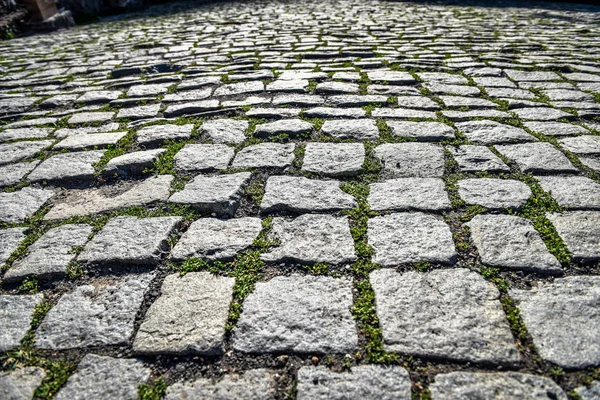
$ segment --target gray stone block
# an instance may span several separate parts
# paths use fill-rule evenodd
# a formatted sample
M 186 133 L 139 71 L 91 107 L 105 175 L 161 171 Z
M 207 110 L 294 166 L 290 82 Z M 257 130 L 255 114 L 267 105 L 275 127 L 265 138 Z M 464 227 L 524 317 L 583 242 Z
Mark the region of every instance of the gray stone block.
M 40 189 L 29 187 L 24 187 L 23 189 L 13 192 L 8 192 L 0 193 L 0 221 L 11 223 L 18 223 L 23 222 L 37 212 L 54 194 L 53 190 L 44 189 Z
M 203 123 L 201 127 L 201 131 L 206 138 L 214 143 L 219 143 L 223 144 L 228 143 L 242 143 L 246 138 L 245 133 L 249 125 L 248 121 L 228 119 L 220 119 L 216 120 L 210 120 Z
M 276 121 L 257 125 L 255 130 L 254 135 L 258 137 L 267 137 L 276 135 L 287 134 L 293 136 L 308 134 L 312 131 L 314 127 L 311 123 L 298 119 L 284 119 Z
M 395 211 L 424 210 L 422 211 L 441 211 L 450 209 L 451 205 L 443 180 L 438 178 L 399 178 L 370 185 L 370 192 L 367 200 L 373 211 L 382 211 L 386 210 Z
M 241 197 L 243 193 L 243 187 L 249 182 L 251 175 L 248 171 L 241 173 L 212 176 L 205 176 L 199 175 L 186 184 L 183 190 L 175 193 L 168 200 L 174 203 L 189 204 L 203 212 L 214 213 L 218 215 L 224 215 L 233 216 L 239 205 Z
M 34 169 L 40 162 L 39 160 L 36 160 L 32 162 L 26 162 L 14 164 L 4 165 L 6 166 L 0 166 L 0 187 L 4 187 L 14 185 L 20 182 L 22 178 Z
M 390 177 L 441 177 L 444 172 L 444 153 L 442 148 L 438 145 L 426 143 L 399 143 L 389 144 L 378 145 L 375 149 L 375 155 L 382 160 L 384 168 L 384 174 Z
M 161 291 L 161 296 L 150 306 L 133 342 L 133 351 L 137 354 L 151 355 L 162 354 L 190 354 L 217 355 L 223 353 L 223 343 L 230 305 L 233 295 L 234 278 L 222 277 L 215 276 L 207 272 L 192 272 L 182 276 L 175 274 L 168 275 L 164 280 Z
M 524 173 L 528 173 L 547 172 L 551 173 L 570 172 L 577 172 L 578 170 L 568 159 L 563 153 L 551 144 L 546 142 L 542 143 L 539 142 L 535 143 L 530 143 L 496 146 L 496 149 L 502 154 L 515 162 Z
M 310 276 L 292 275 L 275 277 L 268 281 L 257 283 L 254 292 L 250 293 L 243 304 L 243 310 L 234 333 L 233 345 L 236 350 L 248 353 L 349 353 L 356 350 L 358 341 L 355 324 L 350 311 L 352 304 L 352 284 L 349 280 L 320 276 Z
M 0 398 L 8 400 L 29 400 L 33 399 L 35 390 L 41 383 L 45 376 L 45 372 L 42 368 L 36 367 L 21 367 L 11 371 L 0 372 Z
M 481 121 L 476 121 L 460 122 L 455 124 L 456 128 L 466 136 L 472 143 L 487 145 L 491 144 L 535 141 L 535 137 L 526 132 L 525 130 L 508 125 L 499 123 L 494 121 L 483 120 Z
M 460 168 L 461 172 L 477 172 L 481 171 L 496 172 L 509 172 L 510 168 L 504 164 L 502 160 L 494 154 L 491 150 L 484 146 L 464 145 L 457 147 L 447 147 Z
M 456 252 L 450 229 L 443 221 L 434 216 L 421 213 L 397 213 L 371 218 L 368 222 L 368 242 L 375 250 L 373 262 L 385 266 L 393 266 L 398 264 L 423 261 L 427 262 L 451 264 L 456 261 Z
M 356 398 L 367 400 L 411 400 L 411 383 L 409 374 L 404 368 L 397 366 L 363 365 L 353 367 L 349 372 L 334 372 L 324 367 L 304 366 L 298 371 L 297 400 L 342 400 Z
M 94 265 L 103 264 L 117 264 L 121 267 L 131 265 L 157 265 L 161 259 L 169 250 L 168 239 L 177 232 L 179 226 L 183 220 L 181 217 L 164 217 L 142 218 L 122 216 L 114 218 L 108 221 L 101 231 L 94 236 L 77 258 L 78 261 Z
M 42 301 L 44 296 L 40 293 L 33 295 L 0 295 L 0 326 L 2 326 L 2 330 L 0 330 L 0 352 L 5 352 L 15 348 L 19 347 L 20 342 L 31 328 L 31 323 L 36 306 Z
M 470 229 L 472 239 L 484 264 L 489 266 L 515 270 L 527 270 L 542 273 L 559 274 L 563 273 L 560 263 L 549 251 L 531 222 L 523 218 L 510 215 L 478 215 L 465 225 Z
M 151 146 L 156 146 L 168 140 L 181 140 L 190 139 L 194 126 L 193 124 L 179 125 L 168 125 L 155 125 L 142 128 L 137 133 L 137 141 L 140 145 Z
M 520 181 L 505 179 L 477 178 L 473 179 L 463 179 L 458 181 L 458 193 L 467 205 L 480 205 L 489 209 L 515 208 L 516 209 L 520 208 L 525 204 L 532 194 L 531 190 L 528 185 Z
M 45 181 L 50 182 L 85 181 L 90 181 L 94 179 L 94 169 L 93 164 L 97 163 L 101 159 L 106 150 L 92 150 L 72 153 L 64 153 L 55 155 L 43 161 L 28 175 L 26 179 L 31 182 L 41 182 Z
M 412 271 L 401 274 L 391 269 L 376 270 L 370 273 L 370 279 L 375 295 L 376 309 L 382 331 L 385 350 L 427 358 L 498 365 L 517 366 L 520 361 L 520 356 L 500 302 L 500 294 L 494 285 L 475 272 L 463 268 L 438 270 L 425 273 Z
M 549 192 L 560 206 L 576 209 L 600 209 L 600 185 L 591 179 L 581 176 L 564 177 L 560 176 L 539 176 L 538 179 L 544 191 Z
M 539 400 L 567 400 L 567 396 L 558 385 L 549 378 L 513 372 L 497 373 L 480 373 L 459 371 L 436 375 L 435 380 L 430 386 L 432 397 L 437 400 L 472 399 L 487 399 L 520 400 L 524 399 Z
M 301 177 L 283 176 L 270 176 L 267 181 L 264 195 L 260 206 L 262 213 L 282 211 L 289 211 L 298 213 L 307 212 L 334 211 L 346 209 L 350 209 L 356 207 L 356 202 L 354 198 L 340 189 L 340 182 L 332 180 L 318 180 Z
M 174 247 L 170 258 L 176 260 L 184 260 L 190 258 L 196 257 L 214 260 L 231 260 L 239 253 L 251 246 L 262 229 L 260 218 L 244 217 L 227 220 L 222 220 L 211 218 L 202 218 L 193 222 Z
M 562 213 L 551 213 L 547 214 L 547 218 L 551 221 L 560 236 L 573 255 L 573 261 L 578 262 L 592 262 L 600 259 L 600 212 L 596 211 L 569 211 Z
M 597 400 L 600 396 L 600 381 L 596 380 L 589 386 L 582 386 L 574 390 L 580 396 L 582 400 Z
M 219 87 L 214 91 L 213 96 L 230 96 L 244 94 L 255 93 L 259 93 L 264 91 L 264 86 L 263 82 L 259 81 L 249 81 L 247 82 L 235 83 L 231 84 L 223 85 Z
M 68 136 L 56 144 L 53 148 L 56 149 L 81 150 L 93 147 L 105 147 L 109 145 L 114 145 L 128 133 L 126 132 L 110 132 L 106 133 L 98 133 L 75 135 Z
M 30 141 L 18 142 L 7 144 L 0 144 L 0 165 L 12 163 L 30 158 L 40 151 L 52 145 L 54 142 L 50 140 L 45 140 L 41 141 Z
M 13 263 L 12 268 L 6 272 L 4 279 L 8 281 L 22 279 L 31 275 L 36 275 L 41 278 L 47 278 L 60 277 L 65 275 L 68 265 L 75 257 L 72 251 L 74 247 L 86 245 L 88 237 L 92 232 L 92 226 L 84 224 L 67 224 L 51 229 L 43 235 L 27 249 L 28 253 L 26 257 Z
M 575 154 L 590 155 L 596 155 L 600 154 L 600 136 L 590 135 L 583 135 L 581 136 L 572 137 L 561 139 L 559 141 L 563 148 Z
M 564 278 L 559 278 L 550 283 L 540 283 L 530 290 L 522 290 L 514 289 L 508 292 L 515 301 L 525 325 L 541 357 L 564 368 L 577 369 L 600 365 L 600 315 L 597 311 L 600 306 L 600 276 L 571 276 Z
M 248 146 L 240 150 L 236 155 L 232 165 L 233 168 L 265 168 L 269 167 L 284 168 L 290 166 L 294 159 L 295 143 L 289 143 L 284 144 L 274 143 L 261 143 L 254 145 Z
M 35 336 L 35 344 L 36 348 L 58 350 L 98 346 L 117 345 L 128 345 L 133 334 L 135 318 L 154 275 L 149 273 L 129 275 L 116 279 L 115 278 L 98 281 L 92 284 L 78 286 L 73 291 L 62 296 L 56 305 L 48 313 L 36 331 Z
M 16 128 L 14 129 L 7 129 L 0 132 L 0 142 L 14 140 L 27 139 L 38 138 L 40 139 L 45 138 L 52 132 L 52 128 Z
M 64 386 L 59 391 L 56 396 L 56 400 L 94 400 L 113 399 L 134 400 L 138 399 L 138 386 L 149 381 L 151 370 L 143 362 L 133 359 L 121 359 L 89 354 L 82 359 L 74 373 L 69 378 Z
M 362 171 L 362 167 L 365 159 L 365 150 L 363 145 L 358 143 L 307 143 L 302 166 L 302 171 L 320 174 L 330 176 L 352 176 L 357 175 Z
M 72 115 L 68 122 L 70 124 L 84 124 L 91 123 L 104 122 L 109 121 L 113 119 L 115 114 L 114 112 L 81 112 Z
M 369 141 L 379 139 L 379 130 L 375 123 L 375 121 L 370 119 L 335 119 L 335 120 L 326 120 L 321 129 L 321 133 L 339 139 L 344 140 Z
M 181 171 L 213 171 L 226 169 L 234 156 L 234 149 L 224 144 L 187 144 L 174 156 L 175 167 Z
M 110 159 L 104 168 L 104 172 L 108 174 L 115 174 L 125 176 L 134 176 L 143 174 L 144 170 L 152 167 L 155 162 L 168 150 L 165 149 L 153 149 L 155 150 L 137 151 L 129 153 Z
M 270 239 L 277 241 L 280 244 L 261 256 L 264 261 L 273 262 L 298 262 L 311 264 L 320 263 L 338 264 L 354 262 L 357 258 L 354 251 L 354 243 L 347 218 L 327 215 L 320 215 L 304 214 L 290 221 L 283 218 L 274 218 Z
M 20 244 L 26 237 L 27 228 L 9 228 L 7 229 L 0 230 L 0 243 L 2 243 L 2 246 L 0 246 L 0 268 L 5 263 L 13 252 L 17 249 Z
M 392 136 L 414 138 L 419 142 L 436 142 L 444 140 L 451 140 L 455 139 L 454 129 L 446 124 L 439 122 L 421 122 L 399 121 L 387 121 L 387 124 L 391 131 Z

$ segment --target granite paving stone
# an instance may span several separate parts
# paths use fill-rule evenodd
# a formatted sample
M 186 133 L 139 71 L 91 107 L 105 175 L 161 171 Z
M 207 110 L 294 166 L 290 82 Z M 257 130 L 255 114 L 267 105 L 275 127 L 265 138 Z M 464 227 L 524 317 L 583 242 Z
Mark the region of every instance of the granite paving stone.
M 110 398 L 129 400 L 137 400 L 138 392 L 138 386 L 149 381 L 151 370 L 141 360 L 116 358 L 91 354 L 87 354 L 79 363 L 76 370 L 69 378 L 64 386 L 58 392 L 55 398 L 59 400 L 87 399 L 92 400 L 99 400 Z
M 88 237 L 92 232 L 92 226 L 85 224 L 65 224 L 49 230 L 31 245 L 27 249 L 28 253 L 24 258 L 14 262 L 11 269 L 5 274 L 4 279 L 8 281 L 22 279 L 28 276 L 35 275 L 41 278 L 61 277 L 65 275 L 68 265 L 76 257 L 73 253 L 74 248 L 85 245 L 88 241 Z
M 600 304 L 600 276 L 571 276 L 544 283 L 539 283 L 530 290 L 513 289 L 509 291 L 509 295 L 513 298 L 519 310 L 524 323 L 541 357 L 564 368 L 582 368 L 600 365 L 600 316 L 597 311 Z
M 52 128 L 16 128 L 14 129 L 7 129 L 0 132 L 0 142 L 10 141 L 10 140 L 33 139 L 38 139 L 47 138 L 52 131 Z
M 231 260 L 240 252 L 250 247 L 262 229 L 260 219 L 252 217 L 244 217 L 226 220 L 222 220 L 214 218 L 202 218 L 193 222 L 174 247 L 170 257 L 175 260 L 183 260 L 195 257 L 213 260 Z
M 116 174 L 120 176 L 131 176 L 142 175 L 145 170 L 152 167 L 159 157 L 166 153 L 167 149 L 152 149 L 154 150 L 136 151 L 129 153 L 110 159 L 104 168 L 104 172 L 108 174 Z
M 77 258 L 79 262 L 95 265 L 108 264 L 118 264 L 122 267 L 128 265 L 147 265 L 154 266 L 158 264 L 162 256 L 168 252 L 169 248 L 168 239 L 176 233 L 182 221 L 182 217 L 162 217 L 142 218 L 122 216 L 109 220 L 84 248 Z
M 427 142 L 431 141 L 435 142 L 445 140 L 452 140 L 455 138 L 454 131 L 451 126 L 438 122 L 421 122 L 399 121 L 388 121 L 387 124 L 391 131 L 392 136 L 414 138 L 420 142 Z
M 284 134 L 295 136 L 308 134 L 312 131 L 314 127 L 311 123 L 298 119 L 283 119 L 276 121 L 257 125 L 254 134 L 256 137 L 265 138 L 272 136 Z
M 150 118 L 155 117 L 159 112 L 161 105 L 159 104 L 151 104 L 147 105 L 125 108 L 120 109 L 117 114 L 116 118 L 121 118 L 125 119 L 134 120 Z
M 210 120 L 203 123 L 201 127 L 201 132 L 206 138 L 214 143 L 240 143 L 246 139 L 245 133 L 249 125 L 248 121 L 228 119 L 218 119 L 216 120 Z
M 0 332 L 0 352 L 5 352 L 19 347 L 20 342 L 25 336 L 31 327 L 31 323 L 36 306 L 42 301 L 44 297 L 41 293 L 30 295 L 0 295 L 0 324 L 3 328 Z
M 435 375 L 435 380 L 430 386 L 432 398 L 437 400 L 464 399 L 489 399 L 494 398 L 510 400 L 530 399 L 535 400 L 566 400 L 567 396 L 557 384 L 549 378 L 513 372 L 488 373 L 466 372 L 459 371 Z
M 399 273 L 391 269 L 382 269 L 371 272 L 369 278 L 374 291 L 377 314 L 382 332 L 384 348 L 388 351 L 427 358 L 500 365 L 518 365 L 521 359 L 500 302 L 500 294 L 495 286 L 477 273 L 467 269 L 460 268 L 437 270 L 424 273 L 413 271 Z
M 261 143 L 248 146 L 242 149 L 236 154 L 232 164 L 232 168 L 284 168 L 290 166 L 294 159 L 295 143 L 289 143 L 281 144 L 279 143 Z
M 163 112 L 164 116 L 169 118 L 181 116 L 197 114 L 216 110 L 219 108 L 220 102 L 214 99 L 212 100 L 205 100 L 174 104 L 168 106 Z
M 68 136 L 53 146 L 53 149 L 58 150 L 66 149 L 69 150 L 81 150 L 88 148 L 106 147 L 110 145 L 116 145 L 118 141 L 122 139 L 128 132 L 110 132 L 108 133 L 94 133 Z
M 323 107 L 314 107 L 302 112 L 303 117 L 314 118 L 337 118 L 337 117 L 346 119 L 351 118 L 355 118 L 357 119 L 366 117 L 366 111 L 361 108 L 345 108 Z
M 589 131 L 583 127 L 579 125 L 566 123 L 562 122 L 546 121 L 534 121 L 530 122 L 525 122 L 523 125 L 532 131 L 548 136 L 567 136 L 585 133 L 588 133 Z
M 26 187 L 14 192 L 4 192 L 0 193 L 0 220 L 9 223 L 20 223 L 33 216 L 48 200 L 54 196 L 54 192 L 49 189 L 41 189 L 30 187 Z
M 465 225 L 470 229 L 471 237 L 477 249 L 483 263 L 488 266 L 512 270 L 526 270 L 550 274 L 562 274 L 562 269 L 560 263 L 548 250 L 539 234 L 535 229 L 531 221 L 512 215 L 491 215 L 487 214 L 476 216 Z
M 435 144 L 423 143 L 387 143 L 375 147 L 375 155 L 382 160 L 384 175 L 391 177 L 442 177 L 444 170 L 444 153 L 442 148 Z
M 527 142 L 537 140 L 532 135 L 528 134 L 525 130 L 508 125 L 493 121 L 481 120 L 483 121 L 472 121 L 455 123 L 455 127 L 467 137 L 473 143 L 486 145 L 493 144 L 504 143 Z
M 365 158 L 365 150 L 363 145 L 359 143 L 306 143 L 305 152 L 302 165 L 302 171 L 336 177 L 343 176 L 353 176 L 361 173 Z
M 230 96 L 244 94 L 255 93 L 259 93 L 264 91 L 264 84 L 259 81 L 250 81 L 248 82 L 236 83 L 219 86 L 213 93 L 214 96 Z
M 192 124 L 178 125 L 172 125 L 169 124 L 165 125 L 156 125 L 145 127 L 136 132 L 137 142 L 141 145 L 152 147 L 160 144 L 168 140 L 172 141 L 189 139 L 192 133 L 194 127 Z
M 334 82 L 323 82 L 316 85 L 315 93 L 328 95 L 335 94 L 357 94 L 359 91 L 359 85 L 352 83 L 338 82 L 332 81 Z
M 559 206 L 575 209 L 600 209 L 600 184 L 587 177 L 579 176 L 566 177 L 562 176 L 538 176 L 537 178 L 541 185 L 544 191 L 549 192 L 554 199 L 558 202 Z
M 216 381 L 208 378 L 199 378 L 192 382 L 178 382 L 168 387 L 166 393 L 165 400 L 177 400 L 187 398 L 230 400 L 242 399 L 245 400 L 269 400 L 274 398 L 275 394 L 275 387 L 277 383 L 275 372 L 265 369 L 251 369 L 239 374 L 226 374 L 223 378 Z
M 144 84 L 142 85 L 135 85 L 129 88 L 127 92 L 127 96 L 132 97 L 139 97 L 154 96 L 163 94 L 167 93 L 168 90 L 171 85 L 169 84 Z
M 59 201 L 56 201 L 54 205 L 44 217 L 44 219 L 49 221 L 67 218 L 77 216 L 83 216 L 91 214 L 97 214 L 129 207 L 134 206 L 146 206 L 161 201 L 166 201 L 170 195 L 170 186 L 173 179 L 173 175 L 158 175 L 139 182 L 127 185 L 125 190 L 116 192 L 110 187 L 86 189 L 80 190 L 70 190 L 66 197 Z
M 108 103 L 113 100 L 117 99 L 121 96 L 122 92 L 117 90 L 97 90 L 86 92 L 82 95 L 77 98 L 77 103 L 89 105 L 89 104 Z
M 572 252 L 574 262 L 593 262 L 600 259 L 600 211 L 568 211 L 563 213 L 548 213 L 547 216 L 568 248 Z
M 562 118 L 574 118 L 573 114 L 568 113 L 555 108 L 545 107 L 528 107 L 526 108 L 512 109 L 511 112 L 518 116 L 518 118 L 525 120 L 546 121 L 553 121 L 558 120 Z
M 571 152 L 577 155 L 596 155 L 600 154 L 600 136 L 590 135 L 581 135 L 583 136 L 578 136 L 560 139 L 559 141 L 562 147 Z
M 506 157 L 514 161 L 524 173 L 537 173 L 542 172 L 546 173 L 577 172 L 578 170 L 561 151 L 548 142 L 538 142 L 534 143 L 527 143 L 496 146 L 497 151 Z
M 528 185 L 520 181 L 505 179 L 478 178 L 476 179 L 463 179 L 458 181 L 458 190 L 460 197 L 464 200 L 467 205 L 479 205 L 489 209 L 495 209 L 510 208 L 519 209 L 525 204 L 532 194 L 531 190 Z
M 410 73 L 406 72 L 399 71 L 379 70 L 367 72 L 367 77 L 373 82 L 386 82 L 391 85 L 408 85 L 417 83 L 414 78 Z
M 350 311 L 352 304 L 352 282 L 344 278 L 292 274 L 288 276 L 278 276 L 264 282 L 257 282 L 254 291 L 244 300 L 242 313 L 233 336 L 233 349 L 246 353 L 279 353 L 283 352 L 323 354 L 332 353 L 348 353 L 357 350 L 358 340 L 356 327 Z
M 11 400 L 29 400 L 33 398 L 36 389 L 42 382 L 46 374 L 42 368 L 36 367 L 21 367 L 11 371 L 0 372 L 0 398 Z
M 359 398 L 367 400 L 411 400 L 411 383 L 409 374 L 404 368 L 397 366 L 364 365 L 352 367 L 351 371 L 343 372 L 334 372 L 322 366 L 317 367 L 307 366 L 302 367 L 298 372 L 297 396 L 298 400 L 326 400 L 330 399 L 341 400 L 351 398 Z
M 220 215 L 233 216 L 240 204 L 240 200 L 243 194 L 243 189 L 249 182 L 251 175 L 249 172 L 242 172 L 233 174 L 209 176 L 198 175 L 185 185 L 184 189 L 171 195 L 168 202 L 183 204 L 189 204 L 200 211 Z
M 9 228 L 0 230 L 0 242 L 3 244 L 0 248 L 0 267 L 7 261 L 12 253 L 18 248 L 20 244 L 26 237 L 26 228 Z
M 600 381 L 596 380 L 588 386 L 584 386 L 578 387 L 575 391 L 581 398 L 583 400 L 592 400 L 596 399 L 600 397 Z
M 268 237 L 279 244 L 260 256 L 264 261 L 273 262 L 298 262 L 308 264 L 325 263 L 336 264 L 349 263 L 357 260 L 354 250 L 354 245 L 347 218 L 328 215 L 305 214 L 291 220 L 279 217 L 274 218 L 271 232 Z
M 182 276 L 174 274 L 166 276 L 161 289 L 161 295 L 150 307 L 137 333 L 133 343 L 133 353 L 146 355 L 165 354 L 191 354 L 214 355 L 223 353 L 223 342 L 225 334 L 225 327 L 228 319 L 229 307 L 233 294 L 234 278 L 222 277 L 215 276 L 207 272 L 192 272 Z
M 51 146 L 55 142 L 48 140 L 44 140 L 42 141 L 32 141 L 18 142 L 6 144 L 0 144 L 0 165 L 12 163 L 30 158 L 31 158 L 39 152 Z
M 428 211 L 442 211 L 449 210 L 451 206 L 448 195 L 445 190 L 445 186 L 443 180 L 438 178 L 400 178 L 372 184 L 371 183 L 369 195 L 367 201 L 373 211 L 409 211 L 413 210 Z
M 451 153 L 461 172 L 480 172 L 484 171 L 491 172 L 509 172 L 510 168 L 486 146 L 463 145 L 455 147 L 450 146 L 446 147 Z
M 52 156 L 40 163 L 27 177 L 27 181 L 34 182 L 47 182 L 63 184 L 72 181 L 90 181 L 94 179 L 94 164 L 100 161 L 106 150 L 92 150 L 69 153 L 63 153 Z
M 260 207 L 262 213 L 266 213 L 282 211 L 287 211 L 299 213 L 308 212 L 319 212 L 334 211 L 355 208 L 356 202 L 352 196 L 344 192 L 340 188 L 340 182 L 333 180 L 324 180 L 310 179 L 303 177 L 281 176 L 270 176 L 266 182 L 265 191 Z
M 116 278 L 75 287 L 73 291 L 63 295 L 45 317 L 35 333 L 35 344 L 36 348 L 57 350 L 112 345 L 125 345 L 129 343 L 134 332 L 134 325 L 136 316 L 151 282 L 154 276 L 151 272 L 143 274 L 131 274 L 120 278 Z
M 321 129 L 321 133 L 342 140 L 348 139 L 360 141 L 374 140 L 379 137 L 379 130 L 373 120 L 367 119 L 338 119 L 334 120 L 326 120 Z
M 437 118 L 436 113 L 432 111 L 427 111 L 415 109 L 403 108 L 382 108 L 384 107 L 374 109 L 371 114 L 373 118 L 384 118 L 407 119 L 433 119 Z
M 70 124 L 83 124 L 103 122 L 109 121 L 113 119 L 115 114 L 114 112 L 81 112 L 72 115 L 67 122 Z
M 423 262 L 451 264 L 456 261 L 456 251 L 450 229 L 447 224 L 435 216 L 416 212 L 414 213 L 395 213 L 376 217 L 368 219 L 368 243 L 374 250 L 373 262 L 385 266 L 394 266 L 402 263 Z
M 186 144 L 174 157 L 175 166 L 178 170 L 188 172 L 193 171 L 197 172 L 202 171 L 206 172 L 226 169 L 234 156 L 234 149 L 224 144 Z

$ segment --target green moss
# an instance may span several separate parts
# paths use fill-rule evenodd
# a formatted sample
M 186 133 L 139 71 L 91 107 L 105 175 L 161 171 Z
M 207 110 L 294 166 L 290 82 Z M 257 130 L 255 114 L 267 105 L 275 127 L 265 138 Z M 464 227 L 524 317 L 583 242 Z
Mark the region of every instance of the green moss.
M 151 384 L 141 384 L 138 388 L 138 400 L 160 400 L 164 396 L 166 392 L 167 386 L 165 382 L 162 378 L 158 378 Z

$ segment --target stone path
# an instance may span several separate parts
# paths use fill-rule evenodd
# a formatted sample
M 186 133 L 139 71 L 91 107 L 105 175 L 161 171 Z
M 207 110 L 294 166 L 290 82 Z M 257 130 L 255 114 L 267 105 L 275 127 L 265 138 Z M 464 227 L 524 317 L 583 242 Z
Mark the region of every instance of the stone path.
M 191 398 L 214 399 L 599 399 L 600 387 L 600 7 L 568 4 L 470 1 L 468 7 L 443 3 L 338 0 L 295 2 L 268 0 L 260 2 L 229 1 L 199 6 L 175 3 L 45 36 L 33 36 L 0 42 L 0 398 L 5 399 L 172 399 Z

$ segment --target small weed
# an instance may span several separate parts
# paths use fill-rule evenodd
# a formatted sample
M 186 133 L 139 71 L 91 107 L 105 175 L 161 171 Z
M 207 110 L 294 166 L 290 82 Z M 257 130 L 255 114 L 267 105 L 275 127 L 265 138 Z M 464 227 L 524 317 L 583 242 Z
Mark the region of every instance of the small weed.
M 138 400 L 160 400 L 164 396 L 166 392 L 167 386 L 165 382 L 162 378 L 158 378 L 151 384 L 141 384 L 138 388 Z

